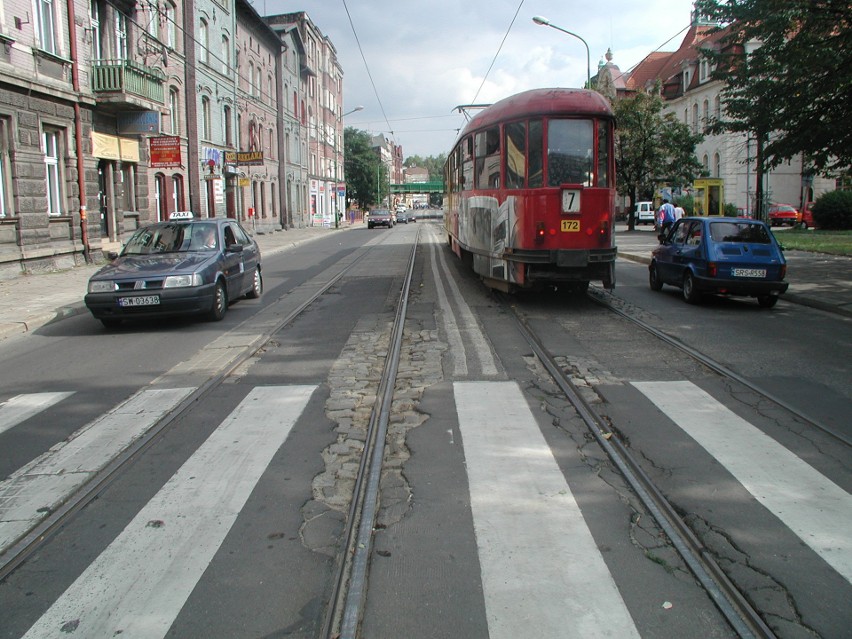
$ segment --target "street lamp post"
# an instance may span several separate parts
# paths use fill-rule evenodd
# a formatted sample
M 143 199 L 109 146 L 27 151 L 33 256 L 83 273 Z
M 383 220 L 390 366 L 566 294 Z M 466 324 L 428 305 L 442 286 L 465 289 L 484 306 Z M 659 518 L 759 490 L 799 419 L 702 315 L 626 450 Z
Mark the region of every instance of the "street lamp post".
M 536 16 L 531 19 L 538 25 L 548 26 L 579 39 L 585 46 L 587 55 L 587 81 L 586 88 L 591 88 L 590 79 L 590 52 L 588 44 L 581 36 L 551 23 L 548 19 L 540 16 Z

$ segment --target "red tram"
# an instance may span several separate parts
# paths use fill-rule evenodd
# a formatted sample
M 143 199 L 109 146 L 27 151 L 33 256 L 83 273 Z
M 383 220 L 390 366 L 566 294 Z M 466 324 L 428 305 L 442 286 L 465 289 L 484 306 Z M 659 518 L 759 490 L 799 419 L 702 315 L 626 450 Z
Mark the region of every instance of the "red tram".
M 530 90 L 504 99 L 479 112 L 463 129 L 445 165 L 446 194 L 444 220 L 450 246 L 491 287 L 508 292 L 554 285 L 585 291 L 591 281 L 600 281 L 606 289 L 615 287 L 614 213 L 615 209 L 614 116 L 606 98 L 595 92 L 581 89 L 551 88 Z

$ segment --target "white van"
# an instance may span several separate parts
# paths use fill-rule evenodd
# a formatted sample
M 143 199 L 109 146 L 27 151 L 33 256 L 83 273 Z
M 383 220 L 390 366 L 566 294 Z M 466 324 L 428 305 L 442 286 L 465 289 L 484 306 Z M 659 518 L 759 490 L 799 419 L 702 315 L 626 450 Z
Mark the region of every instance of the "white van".
M 634 221 L 643 224 L 655 224 L 655 211 L 653 202 L 649 201 L 642 201 L 635 204 L 634 215 Z

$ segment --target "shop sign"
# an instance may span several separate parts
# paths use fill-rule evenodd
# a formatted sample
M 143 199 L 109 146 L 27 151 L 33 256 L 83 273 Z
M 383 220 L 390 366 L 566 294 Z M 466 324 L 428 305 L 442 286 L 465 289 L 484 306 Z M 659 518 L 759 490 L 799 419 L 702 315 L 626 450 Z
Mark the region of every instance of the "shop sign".
M 227 163 L 241 166 L 256 165 L 264 165 L 263 151 L 238 152 L 230 151 L 226 151 L 224 155 Z
M 92 156 L 102 159 L 139 163 L 139 146 L 137 141 L 96 132 L 92 132 L 91 136 L 92 142 Z
M 160 136 L 149 138 L 151 166 L 156 168 L 181 167 L 181 157 L 180 138 L 177 136 Z
M 140 111 L 119 113 L 117 117 L 117 122 L 118 132 L 122 134 L 160 134 L 160 113 L 157 111 L 148 111 Z

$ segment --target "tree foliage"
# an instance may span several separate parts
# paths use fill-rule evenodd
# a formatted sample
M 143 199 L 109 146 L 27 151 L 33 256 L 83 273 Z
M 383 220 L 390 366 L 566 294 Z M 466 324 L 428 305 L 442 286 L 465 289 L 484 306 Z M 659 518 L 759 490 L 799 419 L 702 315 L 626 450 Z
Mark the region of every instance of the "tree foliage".
M 678 121 L 672 113 L 663 113 L 664 102 L 658 93 L 641 91 L 634 96 L 616 101 L 613 106 L 618 126 L 616 133 L 616 162 L 618 191 L 629 198 L 630 214 L 628 221 L 629 228 L 634 229 L 633 207 L 637 198 L 651 199 L 658 186 L 664 184 L 677 187 L 689 184 L 702 174 L 703 168 L 695 155 L 695 147 L 704 137 L 699 134 L 693 134 L 687 125 Z
M 404 162 L 404 167 L 417 167 L 426 168 L 429 173 L 429 181 L 438 181 L 443 179 L 443 172 L 447 157 L 446 154 L 440 154 L 437 156 L 422 157 L 417 155 L 407 157 Z
M 347 193 L 347 200 L 364 210 L 382 199 L 382 185 L 386 194 L 387 190 L 387 173 L 378 156 L 371 146 L 371 135 L 367 132 L 350 127 L 346 127 L 344 131 L 344 169 L 346 177 Z
M 770 169 L 803 153 L 815 172 L 828 173 L 852 166 L 852 4 L 847 0 L 698 0 L 695 7 L 701 14 L 725 26 L 719 49 L 704 51 L 716 65 L 714 76 L 727 84 L 723 92 L 725 114 L 715 129 L 750 133 L 764 143 L 762 168 Z

